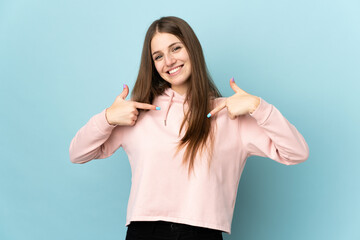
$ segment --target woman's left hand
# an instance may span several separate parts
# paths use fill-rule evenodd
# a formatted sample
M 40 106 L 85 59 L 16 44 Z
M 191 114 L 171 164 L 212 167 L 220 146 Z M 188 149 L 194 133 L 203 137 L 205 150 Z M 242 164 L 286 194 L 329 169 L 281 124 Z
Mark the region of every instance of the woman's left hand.
M 260 98 L 256 96 L 250 94 L 246 92 L 236 85 L 233 78 L 231 78 L 230 81 L 230 85 L 233 90 L 234 90 L 235 94 L 230 97 L 226 98 L 223 102 L 211 111 L 207 116 L 208 118 L 215 115 L 218 112 L 224 108 L 227 107 L 229 118 L 234 119 L 238 116 L 246 114 L 251 113 L 256 110 L 256 109 L 260 103 Z

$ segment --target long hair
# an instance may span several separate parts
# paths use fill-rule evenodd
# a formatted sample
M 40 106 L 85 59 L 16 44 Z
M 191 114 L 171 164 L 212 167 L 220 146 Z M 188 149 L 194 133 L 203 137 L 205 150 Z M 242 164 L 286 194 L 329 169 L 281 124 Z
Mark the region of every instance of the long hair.
M 188 174 L 193 170 L 195 159 L 198 153 L 202 154 L 204 150 L 208 150 L 209 167 L 213 149 L 214 135 L 212 125 L 212 121 L 205 116 L 214 108 L 211 100 L 222 96 L 213 82 L 207 69 L 201 45 L 193 30 L 184 20 L 177 17 L 169 16 L 171 17 L 163 17 L 153 22 L 148 29 L 145 37 L 138 76 L 132 92 L 132 100 L 151 104 L 156 96 L 160 95 L 168 88 L 172 86 L 169 83 L 162 79 L 155 67 L 151 54 L 151 40 L 157 32 L 174 34 L 183 43 L 189 55 L 191 66 L 191 74 L 185 100 L 188 104 L 188 110 L 185 115 L 179 131 L 179 135 L 184 126 L 187 130 L 179 143 L 176 154 L 183 148 L 186 147 L 183 159 L 183 164 L 188 163 Z

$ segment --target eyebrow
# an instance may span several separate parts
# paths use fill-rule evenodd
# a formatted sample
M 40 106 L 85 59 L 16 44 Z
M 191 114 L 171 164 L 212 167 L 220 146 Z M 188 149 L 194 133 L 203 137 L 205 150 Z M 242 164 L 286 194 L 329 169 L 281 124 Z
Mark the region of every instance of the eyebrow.
M 172 43 L 172 44 L 167 47 L 170 48 L 174 45 L 178 43 L 182 43 L 180 42 L 174 42 L 176 43 Z M 154 51 L 156 52 L 152 53 L 153 56 L 155 54 L 161 51 Z

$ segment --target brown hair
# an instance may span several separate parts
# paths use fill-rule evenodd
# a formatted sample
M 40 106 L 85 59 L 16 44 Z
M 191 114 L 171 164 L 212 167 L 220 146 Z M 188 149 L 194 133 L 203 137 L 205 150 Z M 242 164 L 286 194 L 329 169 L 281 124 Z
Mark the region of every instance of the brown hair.
M 151 41 L 153 37 L 157 32 L 164 33 L 169 33 L 174 35 L 181 40 L 188 52 L 191 64 L 191 74 L 185 102 L 188 102 L 189 107 L 185 115 L 179 131 L 179 135 L 184 126 L 187 126 L 185 134 L 180 141 L 176 154 L 182 148 L 186 146 L 185 153 L 183 159 L 183 164 L 189 163 L 188 174 L 194 167 L 194 161 L 198 152 L 203 153 L 204 148 L 210 152 L 208 161 L 211 159 L 214 139 L 213 135 L 212 121 L 205 116 L 213 109 L 211 98 L 221 97 L 220 93 L 213 82 L 207 69 L 201 45 L 192 28 L 183 20 L 177 17 L 169 16 L 171 17 L 163 17 L 153 22 L 148 29 L 145 38 L 142 53 L 140 67 L 137 79 L 132 92 L 132 100 L 147 103 L 152 103 L 155 97 L 162 94 L 168 88 L 172 86 L 160 77 L 156 69 L 151 54 Z

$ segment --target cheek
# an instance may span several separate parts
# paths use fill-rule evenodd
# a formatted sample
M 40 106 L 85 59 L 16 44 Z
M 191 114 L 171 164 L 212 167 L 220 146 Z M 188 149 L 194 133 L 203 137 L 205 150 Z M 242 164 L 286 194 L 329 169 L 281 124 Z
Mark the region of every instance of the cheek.
M 191 71 L 191 64 L 190 59 L 187 59 L 187 67 L 188 71 Z
M 190 62 L 190 58 L 187 52 L 184 52 L 182 58 L 186 61 Z
M 158 63 L 156 63 L 155 66 L 156 69 L 159 74 L 162 74 L 161 68 L 162 70 L 162 65 Z

